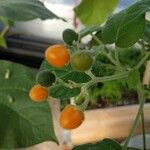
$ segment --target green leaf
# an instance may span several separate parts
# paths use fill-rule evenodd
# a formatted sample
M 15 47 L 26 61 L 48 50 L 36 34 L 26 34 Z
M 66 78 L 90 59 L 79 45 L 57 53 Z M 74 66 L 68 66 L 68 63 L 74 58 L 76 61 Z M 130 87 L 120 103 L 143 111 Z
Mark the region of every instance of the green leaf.
M 146 22 L 145 19 L 145 13 L 150 10 L 150 1 L 148 0 L 146 1 L 144 1 L 138 2 L 126 9 L 112 16 L 112 17 L 108 19 L 106 23 L 103 27 L 101 35 L 102 39 L 103 42 L 106 43 L 111 44 L 115 43 L 117 47 L 129 47 L 136 43 L 142 35 L 143 32 L 145 27 Z
M 142 39 L 148 43 L 150 44 L 150 22 L 146 24 L 144 32 L 142 36 Z
M 104 0 L 106 1 L 102 0 L 82 0 L 80 4 L 74 9 L 76 16 L 79 17 L 80 20 L 83 24 L 88 26 L 93 25 L 98 25 L 102 24 L 111 13 L 112 13 L 118 2 L 118 0 Z
M 0 0 L 0 16 L 7 18 L 12 21 L 23 21 L 30 20 L 38 18 L 42 19 L 42 20 L 55 18 L 60 19 L 60 18 L 53 13 L 44 6 L 43 3 L 37 0 Z
M 99 61 L 95 61 L 95 64 L 94 62 L 93 66 L 91 70 L 94 75 L 98 77 L 107 76 L 112 75 L 115 71 L 115 66 L 114 66 L 110 64 L 103 63 Z
M 7 44 L 5 38 L 1 36 L 0 37 L 0 47 L 7 48 Z
M 39 70 L 43 70 L 47 69 L 55 72 L 56 76 L 63 80 L 64 82 L 68 82 L 69 80 L 77 83 L 81 83 L 88 82 L 91 78 L 87 75 L 85 73 L 74 71 L 70 66 L 69 64 L 68 66 L 61 68 L 56 68 L 48 64 L 47 61 L 44 61 L 41 66 L 41 69 Z
M 136 85 L 140 83 L 140 75 L 139 71 L 135 69 L 136 70 L 131 71 L 127 79 L 127 83 L 129 90 L 136 89 L 137 88 Z
M 54 132 L 52 119 L 51 112 L 48 102 L 37 103 L 31 101 L 28 95 L 30 89 L 33 85 L 35 80 L 33 75 L 28 68 L 22 65 L 17 64 L 2 60 L 0 62 L 0 98 L 0 149 L 9 149 L 27 147 L 40 143 L 44 141 L 49 141 L 49 140 L 57 142 L 56 136 L 55 136 Z
M 110 139 L 104 139 L 103 141 L 95 143 L 96 144 L 86 144 L 78 146 L 72 149 L 75 150 L 123 150 L 121 146 L 117 142 Z
M 72 97 L 74 97 L 78 95 L 79 95 L 79 94 L 81 90 L 80 88 L 70 88 L 66 87 L 61 84 L 56 84 L 58 85 L 55 85 L 49 88 L 49 95 L 55 98 L 61 99 L 62 100 L 66 100 Z

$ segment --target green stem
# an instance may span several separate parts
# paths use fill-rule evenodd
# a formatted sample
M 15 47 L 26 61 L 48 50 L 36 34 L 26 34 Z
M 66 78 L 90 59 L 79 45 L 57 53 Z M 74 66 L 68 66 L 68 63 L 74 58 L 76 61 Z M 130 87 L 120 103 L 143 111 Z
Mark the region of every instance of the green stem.
M 146 50 L 146 48 L 143 40 L 141 40 L 141 45 L 144 51 Z
M 114 59 L 111 55 L 111 53 L 106 54 L 106 57 L 116 66 L 117 66 L 120 71 L 123 71 L 124 70 L 120 63 L 118 55 L 118 51 L 116 49 L 115 51 L 115 58 L 117 60 L 114 60 Z M 91 33 L 91 35 L 96 42 L 100 45 L 104 45 L 99 39 L 97 36 Z
M 126 71 L 126 72 L 114 75 L 102 77 L 96 77 L 88 82 L 79 84 L 75 84 L 77 85 L 74 87 L 78 87 L 85 86 L 85 85 L 89 87 L 92 85 L 93 85 L 99 82 L 103 82 L 102 83 L 107 81 L 111 81 L 119 79 L 128 77 L 128 76 L 130 72 L 131 71 Z
M 95 35 L 91 33 L 91 35 L 96 42 L 100 45 L 103 44 L 96 35 Z
M 124 71 L 124 69 L 121 64 L 119 59 L 118 50 L 119 49 L 115 49 L 115 61 L 117 66 L 119 70 Z
M 124 144 L 123 150 L 127 150 L 127 148 L 131 138 L 133 135 L 137 127 L 138 123 L 140 119 L 141 113 L 142 115 L 145 100 L 145 98 L 143 90 L 141 86 L 140 85 L 137 89 L 138 93 L 138 98 L 140 101 L 139 109 L 136 116 L 135 120 L 132 127 L 128 137 L 127 138 Z
M 6 34 L 9 29 L 9 26 L 5 26 L 0 35 L 2 37 Z
M 83 112 L 86 110 L 90 101 L 89 98 L 86 98 L 82 104 L 77 106 L 78 109 Z
M 72 88 L 80 87 L 88 85 L 86 86 L 89 86 L 95 84 L 99 82 L 103 82 L 116 80 L 119 79 L 128 77 L 129 74 L 131 70 L 129 71 L 124 71 L 121 73 L 113 75 L 102 77 L 94 77 L 92 74 L 91 77 L 92 79 L 89 81 L 85 83 L 66 83 L 60 79 L 58 77 L 57 81 L 61 84 L 62 84 L 67 87 Z M 139 69 L 144 62 L 146 61 L 150 54 L 150 52 L 147 52 L 146 54 L 142 59 L 133 69 Z
M 63 80 L 57 77 L 57 83 L 58 81 L 57 85 L 62 85 L 69 88 L 75 88 L 72 86 L 76 86 L 76 83 L 69 81 L 69 83 L 64 82 Z M 55 85 L 54 84 L 54 86 L 55 86 Z
M 138 64 L 133 68 L 138 69 L 144 64 L 144 63 L 148 58 L 150 56 L 150 52 L 147 52 L 145 55 Z
M 93 78 L 94 80 L 95 76 L 91 71 L 92 70 L 89 70 L 85 72 L 87 75 L 91 77 L 92 80 Z
M 89 102 L 90 102 L 89 98 L 89 94 L 87 88 L 87 86 L 83 86 L 82 88 L 82 92 L 83 92 L 85 98 L 84 102 L 80 105 L 77 106 L 79 110 L 83 111 L 84 112 L 88 106 Z
M 77 51 L 80 51 L 79 42 L 75 42 L 75 45 L 74 46 L 76 47 Z
M 142 127 L 143 141 L 143 150 L 146 150 L 146 140 L 145 127 L 144 116 L 144 112 L 142 111 L 141 117 Z
M 112 64 L 117 65 L 114 59 L 111 54 L 111 53 L 110 51 L 107 55 L 106 53 L 106 57 L 110 60 Z
M 109 59 L 112 64 L 114 64 L 120 71 L 123 71 L 122 67 L 120 66 L 120 64 L 117 59 L 117 61 L 112 56 L 110 51 L 108 54 L 105 54 L 105 56 Z M 117 55 L 117 54 L 116 54 Z M 117 56 L 116 57 L 117 57 Z
M 107 76 L 103 77 L 95 77 L 94 75 L 94 78 L 92 74 L 91 78 L 93 78 L 89 81 L 85 83 L 77 83 L 69 81 L 69 83 L 65 83 L 64 81 L 59 78 L 57 78 L 57 80 L 58 84 L 62 85 L 61 84 L 66 87 L 71 88 L 83 87 L 84 86 L 90 87 L 90 86 L 95 84 L 99 82 L 103 82 L 115 80 L 128 77 L 128 76 L 130 72 L 131 71 L 127 71 L 125 72 L 114 75 Z
M 101 45 L 99 46 L 94 49 L 93 48 L 93 53 L 92 53 L 94 57 L 96 57 L 101 54 L 104 53 L 105 49 L 103 47 L 105 46 Z
M 130 72 L 131 71 L 127 71 L 119 74 L 109 76 L 101 77 L 96 77 L 85 84 L 88 86 L 88 87 L 94 84 L 99 82 L 103 82 L 115 80 L 123 78 L 128 77 L 128 76 Z

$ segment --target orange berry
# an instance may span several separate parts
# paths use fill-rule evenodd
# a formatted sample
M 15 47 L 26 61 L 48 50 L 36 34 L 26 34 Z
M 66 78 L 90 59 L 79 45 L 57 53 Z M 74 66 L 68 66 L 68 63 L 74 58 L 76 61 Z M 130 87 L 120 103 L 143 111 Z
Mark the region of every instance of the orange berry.
M 30 96 L 31 100 L 38 102 L 41 102 L 47 99 L 48 97 L 48 89 L 38 84 L 36 85 L 34 85 L 31 89 L 29 93 L 29 98 Z
M 66 64 L 69 63 L 70 59 L 70 55 L 67 48 L 63 45 L 58 45 L 60 44 L 56 45 L 55 45 L 48 47 L 45 53 L 45 58 L 49 64 L 54 66 L 55 67 L 62 67 Z
M 63 110 L 61 113 L 59 121 L 60 121 L 60 124 L 62 128 L 67 129 L 74 129 L 80 126 L 84 120 L 84 113 L 78 109 L 75 105 L 67 105 Z

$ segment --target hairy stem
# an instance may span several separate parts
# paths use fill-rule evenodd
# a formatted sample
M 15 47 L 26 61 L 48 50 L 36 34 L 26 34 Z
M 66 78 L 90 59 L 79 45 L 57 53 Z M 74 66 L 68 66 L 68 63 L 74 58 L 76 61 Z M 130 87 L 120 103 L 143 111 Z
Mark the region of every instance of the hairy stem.
M 82 104 L 77 106 L 80 110 L 84 112 L 88 106 L 90 100 L 89 99 L 89 94 L 86 86 L 84 86 L 83 88 L 82 86 L 82 91 L 83 93 L 85 98 L 83 103 Z
M 130 72 L 131 71 L 127 71 L 119 74 L 109 76 L 101 77 L 96 77 L 85 84 L 88 86 L 90 86 L 96 83 L 101 82 L 111 81 L 119 79 L 128 77 L 128 76 Z
M 124 70 L 121 66 L 119 62 L 119 58 L 117 58 L 117 61 L 113 58 L 110 52 L 109 53 L 105 55 L 110 61 L 111 63 L 115 65 L 118 69 L 118 70 L 123 71 Z M 119 57 L 117 55 L 118 55 L 119 54 L 114 54 L 116 55 L 115 57 Z M 116 51 L 114 52 L 116 53 Z
M 92 70 L 89 70 L 85 72 L 87 75 L 91 77 L 92 80 L 93 78 L 94 80 L 95 76 L 91 71 Z
M 122 66 L 119 59 L 118 49 L 116 49 L 115 52 L 115 59 L 116 65 L 120 71 L 124 71 L 125 70 Z
M 148 58 L 150 56 L 150 52 L 147 52 L 143 58 L 141 60 L 134 68 L 139 69 L 144 63 Z
M 136 129 L 140 119 L 141 113 L 142 115 L 144 105 L 145 99 L 144 93 L 141 85 L 137 88 L 138 94 L 138 98 L 140 101 L 139 109 L 136 116 L 135 120 L 131 129 L 129 135 L 126 140 L 124 144 L 124 145 L 123 149 L 126 150 L 127 150 L 127 148 L 131 138 L 133 135 Z
M 95 35 L 91 33 L 91 35 L 96 42 L 100 45 L 103 44 L 96 35 Z
M 145 127 L 144 116 L 144 112 L 142 111 L 141 117 L 142 127 L 143 141 L 143 150 L 146 150 L 146 140 Z

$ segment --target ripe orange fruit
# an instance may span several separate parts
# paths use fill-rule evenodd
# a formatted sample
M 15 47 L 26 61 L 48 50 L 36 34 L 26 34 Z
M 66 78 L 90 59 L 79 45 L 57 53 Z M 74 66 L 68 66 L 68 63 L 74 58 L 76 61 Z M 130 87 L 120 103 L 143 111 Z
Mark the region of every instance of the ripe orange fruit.
M 61 127 L 65 129 L 74 129 L 80 126 L 84 120 L 84 113 L 78 109 L 75 105 L 67 105 L 63 110 L 61 113 L 60 117 L 60 121 L 59 119 Z
M 67 48 L 63 45 L 57 44 L 59 45 L 55 45 L 48 47 L 45 53 L 45 59 L 47 60 L 49 64 L 54 66 L 55 67 L 62 67 L 70 61 L 70 55 Z
M 38 102 L 41 102 L 47 99 L 48 97 L 48 89 L 38 84 L 36 85 L 34 85 L 31 89 L 29 93 L 29 98 L 30 96 L 31 100 Z

